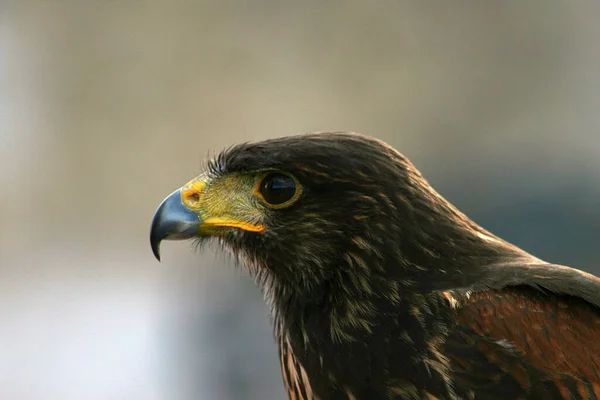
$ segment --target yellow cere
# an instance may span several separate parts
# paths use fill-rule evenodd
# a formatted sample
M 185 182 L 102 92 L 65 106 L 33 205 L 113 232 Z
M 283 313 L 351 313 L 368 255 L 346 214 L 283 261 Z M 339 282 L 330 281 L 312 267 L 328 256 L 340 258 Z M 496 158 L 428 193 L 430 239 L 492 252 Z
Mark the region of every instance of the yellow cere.
M 206 176 L 202 175 L 185 184 L 182 188 L 181 191 L 182 202 L 189 208 L 192 209 L 196 209 L 200 206 L 200 202 L 203 195 L 207 186 L 207 182 L 208 180 Z

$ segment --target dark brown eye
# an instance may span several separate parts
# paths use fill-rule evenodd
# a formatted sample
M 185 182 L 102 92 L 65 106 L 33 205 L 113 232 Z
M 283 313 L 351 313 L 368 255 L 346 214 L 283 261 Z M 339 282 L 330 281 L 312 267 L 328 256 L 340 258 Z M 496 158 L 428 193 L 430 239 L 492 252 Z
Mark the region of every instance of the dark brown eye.
M 259 191 L 265 201 L 270 205 L 276 206 L 281 205 L 293 199 L 297 192 L 296 182 L 293 178 L 287 175 L 279 173 L 270 173 L 264 177 L 259 186 Z

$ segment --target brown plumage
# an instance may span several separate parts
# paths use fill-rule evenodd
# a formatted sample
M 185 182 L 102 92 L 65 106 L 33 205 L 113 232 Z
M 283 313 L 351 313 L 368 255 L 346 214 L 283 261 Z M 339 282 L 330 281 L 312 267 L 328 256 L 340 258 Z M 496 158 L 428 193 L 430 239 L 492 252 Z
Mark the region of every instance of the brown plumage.
M 383 142 L 362 135 L 343 133 L 320 133 L 239 145 L 227 150 L 210 162 L 206 172 L 169 196 L 158 209 L 151 230 L 152 247 L 157 257 L 160 240 L 194 238 L 202 242 L 212 238 L 239 257 L 254 273 L 271 305 L 284 383 L 290 399 L 600 399 L 600 279 L 574 269 L 545 262 L 484 230 L 439 195 L 405 157 Z
M 467 291 L 446 292 L 448 299 L 455 305 L 457 326 L 446 347 L 455 369 L 460 375 L 461 385 L 474 387 L 483 374 L 483 380 L 489 384 L 489 366 L 496 366 L 495 379 L 505 385 L 491 385 L 489 389 L 479 389 L 481 395 L 491 398 L 509 398 L 499 396 L 497 386 L 507 389 L 517 398 L 534 398 L 595 399 L 600 397 L 600 312 L 598 306 L 598 289 L 600 282 L 597 277 L 566 267 L 548 264 L 532 266 L 499 266 L 503 272 L 486 283 L 492 288 Z M 514 276 L 513 281 L 502 282 L 502 273 Z M 461 352 L 457 347 L 458 342 L 470 348 Z

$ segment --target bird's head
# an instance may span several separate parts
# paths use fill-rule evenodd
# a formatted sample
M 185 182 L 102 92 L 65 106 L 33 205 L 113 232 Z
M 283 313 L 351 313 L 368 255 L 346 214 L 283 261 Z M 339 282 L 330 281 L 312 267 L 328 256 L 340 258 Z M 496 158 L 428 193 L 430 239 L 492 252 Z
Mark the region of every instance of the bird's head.
M 404 282 L 408 287 L 413 283 L 411 276 L 427 269 L 440 257 L 446 241 L 455 239 L 455 231 L 472 229 L 472 223 L 435 193 L 408 160 L 395 150 L 381 141 L 362 135 L 347 133 L 320 133 L 288 137 L 240 145 L 228 149 L 209 162 L 206 172 L 189 182 L 165 199 L 155 214 L 150 234 L 152 249 L 158 259 L 160 241 L 167 239 L 215 239 L 243 260 L 259 276 L 292 288 L 310 290 L 323 285 L 332 278 L 367 291 L 382 290 L 373 286 L 378 274 L 389 275 L 388 265 L 392 265 L 398 277 L 394 282 Z M 481 241 L 475 234 L 469 241 Z

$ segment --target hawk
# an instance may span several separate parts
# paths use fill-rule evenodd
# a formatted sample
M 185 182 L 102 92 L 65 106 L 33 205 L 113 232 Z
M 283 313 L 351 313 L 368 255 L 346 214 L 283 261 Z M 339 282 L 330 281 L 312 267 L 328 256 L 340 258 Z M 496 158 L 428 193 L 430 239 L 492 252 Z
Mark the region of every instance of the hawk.
M 405 156 L 380 140 L 359 134 L 338 132 L 301 135 L 237 145 L 222 152 L 208 164 L 205 172 L 168 196 L 158 208 L 151 225 L 150 242 L 157 259 L 162 239 L 214 240 L 234 254 L 252 272 L 270 304 L 285 386 L 290 399 L 600 399 L 600 278 L 575 269 L 542 261 L 477 225 L 434 190 Z

